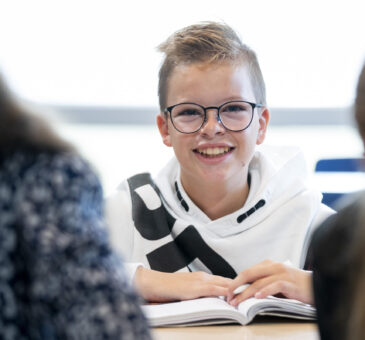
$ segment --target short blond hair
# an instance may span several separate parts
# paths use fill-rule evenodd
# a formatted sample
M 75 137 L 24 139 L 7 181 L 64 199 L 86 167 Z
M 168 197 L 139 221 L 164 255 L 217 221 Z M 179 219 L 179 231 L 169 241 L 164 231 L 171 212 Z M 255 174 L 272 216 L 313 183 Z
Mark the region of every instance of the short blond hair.
M 204 22 L 186 27 L 174 33 L 164 42 L 158 46 L 158 50 L 166 55 L 160 68 L 158 89 L 159 103 L 161 112 L 165 109 L 167 102 L 168 83 L 171 75 L 176 66 L 181 65 L 187 65 L 202 62 L 211 63 L 228 62 L 234 64 L 243 64 L 247 65 L 250 78 L 256 100 L 258 104 L 266 105 L 266 94 L 265 85 L 261 70 L 255 52 L 243 43 L 235 31 L 229 26 L 223 23 L 211 22 Z

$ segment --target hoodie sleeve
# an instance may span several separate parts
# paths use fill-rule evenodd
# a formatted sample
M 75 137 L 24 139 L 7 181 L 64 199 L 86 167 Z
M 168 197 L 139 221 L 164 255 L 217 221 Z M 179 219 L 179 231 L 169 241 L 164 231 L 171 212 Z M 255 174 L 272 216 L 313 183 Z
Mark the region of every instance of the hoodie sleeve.
M 309 249 L 312 236 L 315 231 L 320 225 L 332 215 L 336 213 L 333 209 L 322 203 L 321 203 L 319 207 L 318 211 L 313 220 L 308 231 L 303 247 L 303 250 L 301 260 L 301 267 L 307 270 L 312 270 L 312 264 L 313 260 L 312 255 L 312 251 Z
M 135 263 L 129 262 L 132 260 L 134 241 L 134 231 L 135 229 L 133 225 L 132 215 L 132 211 L 129 188 L 126 180 L 106 199 L 106 217 L 110 236 L 110 240 L 113 247 L 123 257 L 126 262 L 125 265 L 128 277 L 132 282 L 136 269 L 140 266 L 144 265 L 141 263 Z

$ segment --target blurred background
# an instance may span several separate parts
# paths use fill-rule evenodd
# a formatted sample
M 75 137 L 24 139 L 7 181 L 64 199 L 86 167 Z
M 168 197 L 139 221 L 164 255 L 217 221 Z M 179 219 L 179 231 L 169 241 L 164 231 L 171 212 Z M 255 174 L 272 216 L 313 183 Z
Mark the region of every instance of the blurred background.
M 113 190 L 123 178 L 141 171 L 157 172 L 172 155 L 172 150 L 162 144 L 155 123 L 155 117 L 158 112 L 157 83 L 161 56 L 156 50 L 156 46 L 176 30 L 190 24 L 207 20 L 223 21 L 232 26 L 240 35 L 243 41 L 256 51 L 266 81 L 268 102 L 272 117 L 266 144 L 298 145 L 305 153 L 309 168 L 313 169 L 317 159 L 329 157 L 362 157 L 362 146 L 352 119 L 352 108 L 357 78 L 365 58 L 365 1 L 361 0 L 312 0 L 302 1 L 290 0 L 210 1 L 186 0 L 182 2 L 157 0 L 126 1 L 40 0 L 0 0 L 0 70 L 14 91 L 29 104 L 41 107 L 42 113 L 50 119 L 63 136 L 73 142 L 98 170 L 107 194 Z

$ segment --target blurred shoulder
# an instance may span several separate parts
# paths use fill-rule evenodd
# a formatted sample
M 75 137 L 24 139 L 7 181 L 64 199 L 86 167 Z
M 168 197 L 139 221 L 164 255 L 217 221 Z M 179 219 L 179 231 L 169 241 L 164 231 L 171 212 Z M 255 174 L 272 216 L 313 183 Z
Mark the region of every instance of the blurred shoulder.
M 328 271 L 335 270 L 335 267 L 345 266 L 348 261 L 349 248 L 353 244 L 354 236 L 358 227 L 362 225 L 361 220 L 364 216 L 365 200 L 365 192 L 360 192 L 355 194 L 349 199 L 347 199 L 345 204 L 339 209 L 337 213 L 330 216 L 316 229 L 313 235 L 312 240 L 313 259 L 317 267 L 326 266 Z
M 2 173 L 15 177 L 22 177 L 24 180 L 30 177 L 34 180 L 48 180 L 59 177 L 61 175 L 70 179 L 79 177 L 91 182 L 98 182 L 98 177 L 95 171 L 88 162 L 75 152 L 63 152 L 51 153 L 47 152 L 33 153 L 22 151 L 18 151 L 13 154 L 1 160 L 1 169 Z
M 13 192 L 12 199 L 14 202 L 29 201 L 33 204 L 45 204 L 51 200 L 62 201 L 77 201 L 81 199 L 85 200 L 98 201 L 102 199 L 103 193 L 99 178 L 90 164 L 76 153 L 72 152 L 42 153 L 34 153 L 19 151 L 2 160 L 0 168 L 0 183 L 7 187 Z
M 363 211 L 365 207 L 365 192 L 362 191 L 351 195 L 342 201 L 341 205 L 337 206 L 338 212 L 332 215 L 326 219 L 316 231 L 315 235 L 318 242 L 324 242 L 328 239 L 340 236 L 344 236 L 346 234 L 352 234 L 355 225 L 359 220 L 363 214 Z
M 43 153 L 39 154 L 34 157 L 34 169 L 37 170 L 47 169 L 51 171 L 62 171 L 70 177 L 86 176 L 90 176 L 89 180 L 96 180 L 97 175 L 96 174 L 90 163 L 83 158 L 79 154 L 72 152 L 63 152 L 59 153 L 52 154 L 48 153 Z

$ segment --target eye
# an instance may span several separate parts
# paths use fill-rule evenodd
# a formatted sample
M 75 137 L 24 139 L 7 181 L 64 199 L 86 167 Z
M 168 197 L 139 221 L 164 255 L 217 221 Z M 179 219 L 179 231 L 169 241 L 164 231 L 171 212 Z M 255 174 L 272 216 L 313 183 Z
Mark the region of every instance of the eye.
M 192 108 L 188 109 L 184 109 L 184 110 L 178 112 L 177 115 L 180 116 L 190 116 L 201 115 L 201 112 L 199 110 Z
M 204 112 L 199 106 L 192 104 L 181 104 L 176 106 L 175 106 L 172 111 L 172 116 L 175 118 L 181 118 L 179 119 L 188 118 L 196 118 L 204 116 Z
M 245 112 L 249 110 L 249 105 L 241 104 L 237 103 L 233 103 L 225 106 L 221 109 L 221 112 L 227 112 L 225 113 L 234 112 Z

